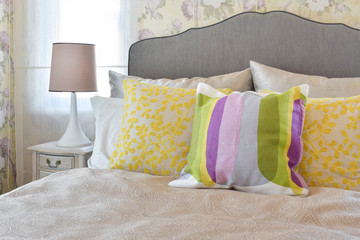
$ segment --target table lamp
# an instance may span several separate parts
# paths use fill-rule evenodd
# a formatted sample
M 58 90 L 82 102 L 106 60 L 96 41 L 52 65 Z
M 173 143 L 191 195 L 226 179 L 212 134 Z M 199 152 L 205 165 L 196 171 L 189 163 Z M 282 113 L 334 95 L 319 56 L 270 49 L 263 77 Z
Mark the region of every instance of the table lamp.
M 57 146 L 64 147 L 78 147 L 90 145 L 91 141 L 87 137 L 81 128 L 78 118 L 77 107 L 76 92 L 90 92 L 97 91 L 96 80 L 95 46 L 94 44 L 72 43 L 53 43 L 52 54 L 49 91 L 54 92 L 71 92 L 70 118 L 68 126 L 64 134 L 57 143 Z

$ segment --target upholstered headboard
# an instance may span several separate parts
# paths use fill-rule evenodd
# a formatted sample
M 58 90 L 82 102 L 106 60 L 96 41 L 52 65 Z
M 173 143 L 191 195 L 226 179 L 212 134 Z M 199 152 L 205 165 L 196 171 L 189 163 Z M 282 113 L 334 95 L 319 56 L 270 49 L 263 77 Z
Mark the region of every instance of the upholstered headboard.
M 238 71 L 249 67 L 249 60 L 253 60 L 270 66 L 298 73 L 327 76 L 328 77 L 360 77 L 360 31 L 341 24 L 325 24 L 316 22 L 285 12 L 276 11 L 265 13 L 248 12 L 237 15 L 219 23 L 206 27 L 194 29 L 190 29 L 183 33 L 173 36 L 148 39 L 140 41 L 132 45 L 129 52 L 129 75 L 150 78 L 159 78 L 163 77 L 172 78 L 201 76 L 205 77 Z

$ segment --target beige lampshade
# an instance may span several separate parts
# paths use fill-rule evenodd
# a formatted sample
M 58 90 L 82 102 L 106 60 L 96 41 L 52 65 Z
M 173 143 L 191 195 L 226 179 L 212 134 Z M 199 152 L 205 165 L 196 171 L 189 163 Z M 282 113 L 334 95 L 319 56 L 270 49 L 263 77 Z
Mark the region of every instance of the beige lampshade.
M 94 44 L 71 43 L 53 43 L 51 67 L 49 91 L 70 92 L 90 92 L 97 91 L 96 80 L 95 46 Z

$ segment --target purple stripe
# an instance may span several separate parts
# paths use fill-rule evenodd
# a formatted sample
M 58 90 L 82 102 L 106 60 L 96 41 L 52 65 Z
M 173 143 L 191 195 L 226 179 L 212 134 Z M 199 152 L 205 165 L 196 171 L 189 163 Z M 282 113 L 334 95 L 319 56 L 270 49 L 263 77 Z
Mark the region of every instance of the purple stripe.
M 218 149 L 219 135 L 219 131 L 222 118 L 225 104 L 228 97 L 224 97 L 220 99 L 219 99 L 216 104 L 210 117 L 210 122 L 208 128 L 206 143 L 206 165 L 209 175 L 214 182 L 216 182 L 216 165 Z
M 305 187 L 303 185 L 303 181 L 300 180 L 298 174 L 294 174 L 294 168 L 300 163 L 302 156 L 302 146 L 301 135 L 303 127 L 304 115 L 305 111 L 304 106 L 305 100 L 303 99 L 299 99 L 294 101 L 293 111 L 292 116 L 291 141 L 288 153 L 287 155 L 289 159 L 288 165 L 291 171 L 291 177 L 294 183 L 301 187 Z

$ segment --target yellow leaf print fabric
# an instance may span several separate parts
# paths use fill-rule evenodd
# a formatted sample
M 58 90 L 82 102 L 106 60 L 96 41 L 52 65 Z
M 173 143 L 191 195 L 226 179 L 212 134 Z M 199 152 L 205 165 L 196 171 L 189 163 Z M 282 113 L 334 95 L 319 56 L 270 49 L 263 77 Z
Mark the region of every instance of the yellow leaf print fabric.
M 113 153 L 110 159 L 110 168 L 115 168 L 158 175 L 178 175 L 187 163 L 186 158 L 190 148 L 191 133 L 196 97 L 196 89 L 183 89 L 160 86 L 142 83 L 134 80 L 124 80 L 124 87 L 125 96 L 124 103 L 124 116 L 121 131 Z
M 306 107 L 306 114 L 303 135 L 303 140 L 304 148 L 302 161 L 300 165 L 299 171 L 309 186 L 342 188 L 344 189 L 360 191 L 360 171 L 359 167 L 360 149 L 360 96 L 345 98 L 309 98 Z

